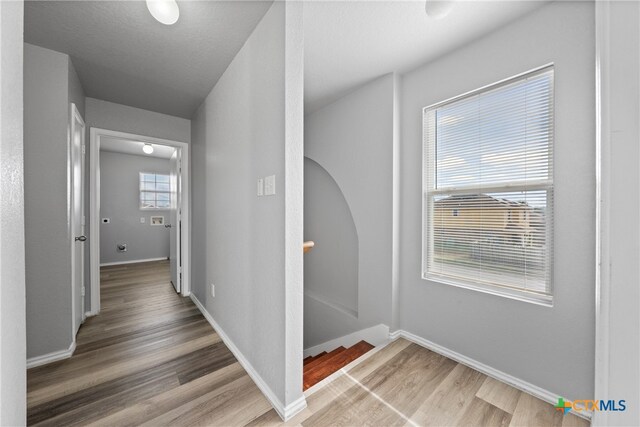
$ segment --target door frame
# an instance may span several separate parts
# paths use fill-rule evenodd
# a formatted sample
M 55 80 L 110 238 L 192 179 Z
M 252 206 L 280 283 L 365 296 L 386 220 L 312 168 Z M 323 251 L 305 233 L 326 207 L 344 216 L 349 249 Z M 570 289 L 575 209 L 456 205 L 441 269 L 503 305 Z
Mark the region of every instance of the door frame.
M 74 198 L 73 145 L 73 137 L 75 133 L 76 119 L 82 126 L 83 130 L 82 134 L 80 162 L 81 162 L 81 210 L 82 214 L 80 219 L 81 227 L 85 227 L 84 232 L 86 231 L 85 209 L 86 205 L 85 189 L 86 173 L 86 125 L 75 103 L 71 102 L 69 108 L 69 124 L 67 141 L 68 145 L 68 182 L 69 202 L 68 207 L 69 211 L 69 236 L 71 255 L 71 277 L 72 319 L 72 336 L 74 340 L 80 326 L 84 321 L 86 317 L 85 311 L 84 290 L 86 285 L 85 280 L 85 250 L 81 250 L 81 269 L 80 280 L 82 285 L 81 290 L 81 298 L 82 302 L 80 307 L 76 307 L 76 297 L 75 293 L 77 284 L 75 274 L 76 263 L 75 256 L 76 245 L 79 243 L 75 241 L 75 235 L 74 231 L 77 225 L 78 218 L 73 215 L 73 211 L 75 202 Z M 81 320 L 80 325 L 75 325 L 77 310 L 81 311 Z
M 182 185 L 181 190 L 180 204 L 182 225 L 180 238 L 176 241 L 182 241 L 181 257 L 182 261 L 182 281 L 180 295 L 188 297 L 191 293 L 190 236 L 191 223 L 190 206 L 190 174 L 189 170 L 190 160 L 189 144 L 184 142 L 152 137 L 137 134 L 90 127 L 90 159 L 89 163 L 90 171 L 90 236 L 89 240 L 90 246 L 90 277 L 91 299 L 90 310 L 86 315 L 93 316 L 100 312 L 100 140 L 104 137 L 119 138 L 159 145 L 171 146 L 181 150 L 181 164 L 180 177 Z

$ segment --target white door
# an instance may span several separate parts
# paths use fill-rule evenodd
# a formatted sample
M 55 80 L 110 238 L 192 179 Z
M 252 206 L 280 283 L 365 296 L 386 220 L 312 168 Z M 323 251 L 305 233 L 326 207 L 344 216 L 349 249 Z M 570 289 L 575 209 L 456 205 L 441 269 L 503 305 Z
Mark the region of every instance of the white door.
M 73 333 L 76 334 L 85 317 L 84 312 L 84 254 L 86 237 L 85 236 L 84 203 L 85 133 L 85 124 L 73 102 L 70 108 L 71 123 L 70 128 L 70 172 L 71 216 L 70 220 L 71 228 L 72 289 Z
M 168 228 L 170 233 L 170 264 L 171 280 L 176 292 L 180 293 L 182 280 L 181 267 L 181 224 L 180 215 L 181 211 L 180 207 L 181 203 L 181 184 L 180 180 L 181 170 L 181 161 L 180 150 L 176 150 L 170 160 L 170 185 L 171 191 L 170 195 L 171 199 L 170 216 Z

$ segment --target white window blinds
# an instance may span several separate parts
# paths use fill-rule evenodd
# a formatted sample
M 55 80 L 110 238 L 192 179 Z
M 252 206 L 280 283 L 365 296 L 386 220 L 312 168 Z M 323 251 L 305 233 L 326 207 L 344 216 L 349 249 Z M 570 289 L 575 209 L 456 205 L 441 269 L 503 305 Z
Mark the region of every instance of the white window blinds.
M 162 174 L 146 173 L 141 172 L 139 175 L 140 179 L 140 209 L 148 210 L 155 209 L 170 209 L 170 197 L 171 193 L 170 182 L 170 176 Z
M 424 109 L 424 219 L 423 278 L 462 286 L 487 289 L 505 294 L 550 302 L 551 280 L 553 197 L 553 67 L 547 67 Z

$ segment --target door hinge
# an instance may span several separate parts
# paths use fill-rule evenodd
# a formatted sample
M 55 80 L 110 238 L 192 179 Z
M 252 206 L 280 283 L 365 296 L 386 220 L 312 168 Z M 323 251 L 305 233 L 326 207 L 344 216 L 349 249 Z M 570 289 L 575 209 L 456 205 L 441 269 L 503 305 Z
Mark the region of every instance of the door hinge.
M 82 155 L 85 155 L 86 151 L 86 147 L 83 143 L 82 148 Z
M 85 295 L 85 289 L 84 285 L 81 289 L 81 296 L 84 297 Z
M 84 214 L 81 219 L 81 225 L 84 226 L 86 225 L 86 218 Z

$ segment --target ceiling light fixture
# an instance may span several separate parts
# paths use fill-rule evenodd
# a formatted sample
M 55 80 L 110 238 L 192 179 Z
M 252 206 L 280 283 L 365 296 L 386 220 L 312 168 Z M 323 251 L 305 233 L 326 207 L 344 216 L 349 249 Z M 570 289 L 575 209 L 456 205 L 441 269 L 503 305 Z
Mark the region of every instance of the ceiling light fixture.
M 151 144 L 147 143 L 145 143 L 142 148 L 143 152 L 147 154 L 152 154 L 154 150 L 153 146 Z
M 437 19 L 443 18 L 450 12 L 453 7 L 454 0 L 426 0 L 425 9 L 426 14 L 430 17 Z
M 178 5 L 175 0 L 146 0 L 146 4 L 149 11 L 153 17 L 161 23 L 167 25 L 171 25 L 175 23 L 178 19 L 180 14 Z

